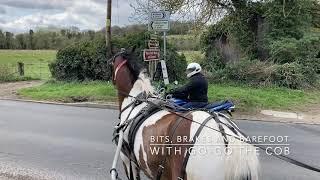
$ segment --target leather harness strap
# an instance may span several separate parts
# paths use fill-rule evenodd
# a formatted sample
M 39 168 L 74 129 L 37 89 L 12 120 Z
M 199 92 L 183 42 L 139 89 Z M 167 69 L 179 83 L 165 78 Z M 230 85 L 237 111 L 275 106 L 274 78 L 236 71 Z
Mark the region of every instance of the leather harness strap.
M 226 148 L 227 148 L 228 144 L 227 137 L 225 132 L 224 129 L 221 124 L 222 122 L 220 121 L 215 113 L 212 113 L 209 117 L 204 120 L 196 132 L 193 138 L 192 142 L 196 142 L 196 140 L 200 134 L 202 130 L 206 125 L 212 118 L 215 120 L 218 125 L 218 127 L 223 137 Z M 181 168 L 180 177 L 178 177 L 178 180 L 183 180 L 185 177 L 186 172 L 186 168 L 190 155 L 191 152 L 189 151 L 188 150 L 185 157 Z M 192 148 L 194 145 L 195 144 L 192 144 Z M 191 150 L 192 152 L 192 149 Z
M 178 179 L 183 180 L 184 177 L 186 173 L 186 168 L 190 155 L 190 151 L 187 151 L 186 155 L 185 157 L 181 168 L 180 177 L 178 177 Z M 211 114 L 209 117 L 205 119 L 197 130 L 193 138 L 192 142 L 196 142 L 196 139 L 200 134 L 204 126 L 205 125 L 209 122 L 210 118 L 211 120 L 213 116 Z M 190 145 L 192 146 L 190 147 L 193 147 L 194 143 Z

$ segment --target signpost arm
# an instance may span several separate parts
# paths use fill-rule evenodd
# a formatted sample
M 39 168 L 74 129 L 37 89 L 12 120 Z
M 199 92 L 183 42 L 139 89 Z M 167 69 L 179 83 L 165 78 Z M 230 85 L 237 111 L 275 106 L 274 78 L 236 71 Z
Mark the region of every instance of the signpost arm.
M 166 62 L 167 58 L 166 45 L 166 30 L 167 32 L 170 28 L 170 12 L 168 11 L 159 11 L 157 12 L 150 12 L 149 17 L 149 23 L 148 28 L 149 26 L 149 30 L 160 31 L 158 32 L 163 32 L 163 39 L 164 37 L 163 44 L 164 42 L 163 49 L 163 59 L 159 62 L 161 62 L 162 72 L 163 76 L 164 84 L 167 85 L 169 84 L 169 80 L 167 71 Z
M 163 35 L 164 41 L 163 39 L 164 45 L 164 61 L 166 61 L 166 30 L 165 32 L 164 30 Z
M 163 49 L 164 47 L 163 54 L 163 60 L 161 60 L 162 72 L 163 74 L 164 84 L 167 85 L 169 84 L 168 73 L 167 74 L 166 59 L 167 59 L 166 56 L 166 32 L 165 30 L 163 34 L 164 42 L 163 40 L 164 44 Z

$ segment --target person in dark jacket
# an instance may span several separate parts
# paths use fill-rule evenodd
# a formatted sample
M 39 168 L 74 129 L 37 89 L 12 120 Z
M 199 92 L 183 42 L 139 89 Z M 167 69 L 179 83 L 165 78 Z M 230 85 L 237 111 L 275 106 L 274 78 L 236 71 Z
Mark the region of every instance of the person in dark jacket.
M 208 103 L 208 98 L 207 94 L 208 90 L 208 82 L 207 80 L 201 72 L 202 68 L 201 67 L 198 63 L 190 63 L 187 67 L 186 72 L 188 79 L 189 77 L 189 82 L 183 86 L 170 92 L 175 98 L 183 99 L 184 100 L 189 102 L 182 106 L 185 108 L 201 108 L 207 105 Z

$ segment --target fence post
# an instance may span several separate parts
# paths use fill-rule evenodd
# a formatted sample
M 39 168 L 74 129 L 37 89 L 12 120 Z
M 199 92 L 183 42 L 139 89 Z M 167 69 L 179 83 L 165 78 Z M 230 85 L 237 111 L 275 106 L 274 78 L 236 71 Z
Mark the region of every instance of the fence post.
M 20 76 L 24 76 L 24 63 L 20 62 L 18 62 L 18 72 Z
M 41 70 L 42 66 L 41 65 L 42 61 L 40 59 L 39 63 L 39 67 L 40 73 L 39 71 L 40 76 L 40 79 L 42 79 L 41 74 Z

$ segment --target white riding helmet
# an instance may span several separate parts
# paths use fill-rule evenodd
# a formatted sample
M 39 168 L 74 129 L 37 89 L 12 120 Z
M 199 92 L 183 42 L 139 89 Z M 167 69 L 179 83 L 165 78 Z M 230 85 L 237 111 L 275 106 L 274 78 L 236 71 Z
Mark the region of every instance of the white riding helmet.
M 188 65 L 186 69 L 187 77 L 189 78 L 194 75 L 201 72 L 202 68 L 201 67 L 198 63 L 192 63 L 188 64 Z

